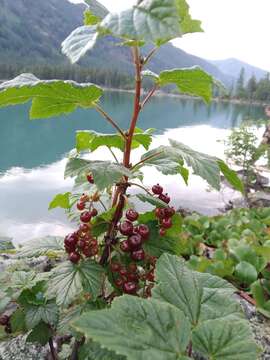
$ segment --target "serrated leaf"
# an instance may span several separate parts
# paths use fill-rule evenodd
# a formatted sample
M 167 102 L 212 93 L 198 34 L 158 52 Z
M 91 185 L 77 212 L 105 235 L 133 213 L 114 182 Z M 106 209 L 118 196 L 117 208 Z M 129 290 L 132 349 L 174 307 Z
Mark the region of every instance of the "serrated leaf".
M 34 343 L 36 342 L 44 346 L 48 343 L 49 339 L 53 336 L 53 330 L 50 329 L 48 325 L 42 322 L 35 327 L 27 337 L 26 341 L 29 342 Z
M 104 269 L 100 265 L 93 261 L 84 261 L 77 265 L 72 264 L 70 261 L 66 261 L 55 268 L 52 273 L 52 279 L 50 283 L 50 286 L 47 292 L 49 296 L 56 296 L 56 302 L 58 306 L 66 307 L 82 294 L 83 291 L 89 292 L 91 295 L 91 299 L 95 300 L 100 294 L 103 278 Z
M 124 360 L 127 358 L 126 357 L 119 355 L 118 355 L 113 352 L 103 348 L 97 343 L 91 341 L 87 343 L 80 347 L 79 352 L 79 360 Z
M 242 193 L 244 193 L 244 187 L 243 183 L 239 177 L 238 178 L 237 172 L 229 168 L 225 162 L 221 160 L 218 160 L 218 163 L 220 170 L 223 174 L 226 179 L 233 187 L 235 189 L 241 192 Z
M 71 193 L 69 192 L 68 192 L 61 194 L 57 194 L 54 198 L 50 203 L 49 206 L 49 210 L 60 207 L 61 208 L 66 209 L 70 209 L 71 206 L 70 201 L 70 197 Z
M 194 273 L 184 266 L 184 260 L 178 257 L 165 254 L 158 260 L 155 273 L 158 285 L 154 287 L 152 294 L 153 298 L 159 300 L 172 304 L 182 311 L 189 319 L 192 324 L 196 326 L 200 315 L 200 311 L 203 293 L 203 289 L 199 283 Z
M 79 84 L 73 81 L 50 80 L 48 81 L 41 80 L 30 74 L 22 74 L 12 80 L 0 84 L 0 107 L 4 106 L 22 104 L 32 100 L 32 106 L 30 112 L 30 119 L 47 118 L 73 112 L 77 107 L 90 108 L 94 106 L 101 96 L 103 92 L 99 87 L 90 83 L 86 84 Z
M 237 278 L 238 280 L 247 285 L 249 285 L 253 283 L 253 282 L 257 280 L 258 274 L 255 267 L 251 264 L 245 261 L 241 261 L 236 267 L 235 270 L 235 274 L 234 274 Z
M 19 308 L 13 313 L 10 319 L 11 329 L 12 327 L 12 332 L 14 333 L 22 331 L 26 331 L 25 316 L 24 312 L 23 310 Z
M 182 35 L 179 22 L 180 19 L 177 12 L 176 4 L 174 0 L 145 0 L 127 10 L 122 11 L 118 13 L 109 14 L 101 23 L 101 27 L 110 31 L 112 35 L 125 39 L 151 42 L 159 46 L 163 43 L 175 38 L 179 37 Z
M 31 271 L 32 272 L 21 271 L 17 271 L 12 274 L 10 287 L 21 290 L 21 291 L 25 289 L 30 289 L 34 286 L 36 285 L 37 281 L 35 278 L 35 272 Z
M 11 299 L 5 292 L 0 289 L 0 313 L 2 313 L 5 309 L 11 300 Z
M 126 295 L 118 298 L 114 301 L 110 310 L 92 311 L 81 316 L 74 324 L 75 329 L 85 334 L 86 337 L 101 343 L 104 347 L 117 353 L 126 356 L 131 360 L 145 359 L 168 360 L 182 360 L 190 338 L 190 325 L 184 314 L 174 307 L 170 305 L 153 300 L 146 300 Z
M 201 21 L 192 19 L 190 14 L 189 11 L 189 6 L 186 1 L 187 0 L 176 0 L 176 4 L 177 6 L 180 19 L 180 26 L 183 33 L 183 34 L 190 33 L 199 32 L 203 32 L 202 28 L 201 27 Z
M 162 208 L 166 208 L 169 206 L 161 200 L 160 199 L 148 194 L 136 194 L 136 196 L 140 201 L 149 203 L 150 204 L 156 207 Z
M 37 257 L 42 255 L 46 255 L 48 253 L 52 251 L 52 252 L 63 251 L 64 249 L 64 240 L 62 237 L 52 236 L 45 236 L 47 237 L 33 239 L 25 243 L 16 256 L 19 258 L 28 257 Z
M 195 66 L 190 68 L 176 69 L 162 71 L 159 76 L 159 80 L 158 82 L 160 86 L 165 86 L 171 84 L 175 84 L 181 93 L 203 98 L 205 102 L 209 103 L 212 99 L 213 83 L 213 77 L 199 67 Z
M 88 9 L 84 11 L 84 25 L 87 26 L 97 25 L 100 21 L 101 23 L 101 18 L 95 15 Z
M 25 319 L 26 323 L 28 329 L 31 329 L 38 325 L 41 321 L 49 325 L 54 326 L 57 324 L 58 320 L 59 313 L 57 305 L 54 303 L 47 303 L 49 304 L 39 305 L 40 306 L 36 305 L 27 306 L 26 311 Z
M 62 50 L 63 54 L 67 56 L 70 59 L 71 63 L 75 63 L 81 59 L 86 53 L 88 51 L 94 47 L 98 37 L 97 25 L 89 26 L 84 25 L 75 29 L 62 43 Z
M 99 190 L 103 190 L 108 187 L 110 187 L 121 180 L 122 177 L 125 176 L 132 178 L 133 176 L 132 172 L 123 166 L 118 164 L 107 161 L 93 161 L 75 158 L 72 158 L 67 161 L 65 172 L 65 178 L 70 177 L 74 177 L 84 173 L 86 177 L 86 175 L 91 172 L 93 175 L 95 183 Z
M 87 150 L 94 151 L 102 146 L 106 146 L 110 148 L 117 148 L 124 152 L 125 144 L 123 137 L 119 134 L 108 134 L 98 133 L 94 131 L 77 131 L 76 136 L 76 148 L 78 152 Z M 132 149 L 138 148 L 141 144 L 147 151 L 152 141 L 151 132 L 152 134 L 153 129 L 149 129 L 144 132 L 140 129 L 136 129 L 134 135 L 132 145 Z
M 203 355 L 210 359 L 219 360 L 253 360 L 257 358 L 258 353 L 258 349 L 256 344 L 252 337 L 252 333 L 250 329 L 247 321 L 232 322 L 227 320 L 211 320 L 203 323 L 193 331 L 192 338 L 193 350 Z

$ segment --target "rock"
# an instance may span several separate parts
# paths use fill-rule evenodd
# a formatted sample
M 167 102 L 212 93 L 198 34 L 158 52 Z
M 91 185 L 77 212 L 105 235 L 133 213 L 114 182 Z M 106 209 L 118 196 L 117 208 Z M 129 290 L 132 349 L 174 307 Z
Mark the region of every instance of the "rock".
M 49 350 L 48 346 L 44 347 L 40 346 L 37 344 L 26 343 L 26 339 L 27 335 L 21 335 L 8 341 L 0 343 L 0 360 L 45 360 L 48 358 Z

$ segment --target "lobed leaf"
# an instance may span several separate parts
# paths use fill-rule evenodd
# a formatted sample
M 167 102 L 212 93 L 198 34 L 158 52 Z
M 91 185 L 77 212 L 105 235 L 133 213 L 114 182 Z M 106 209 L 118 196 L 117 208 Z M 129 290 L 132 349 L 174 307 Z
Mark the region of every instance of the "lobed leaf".
M 30 112 L 31 119 L 46 118 L 70 113 L 78 107 L 87 108 L 92 108 L 102 95 L 102 89 L 92 83 L 84 84 L 79 84 L 73 81 L 50 80 L 46 81 L 37 78 L 31 74 L 22 74 L 12 80 L 0 84 L 0 107 L 12 105 L 22 104 L 32 100 L 32 106 Z
M 17 258 L 32 257 L 36 257 L 40 256 L 45 255 L 50 252 L 61 251 L 65 250 L 64 249 L 64 240 L 62 237 L 52 236 L 45 236 L 47 237 L 40 238 L 36 238 L 27 242 L 24 243 L 23 246 L 18 252 L 16 256 Z
M 34 343 L 36 342 L 44 346 L 48 343 L 49 339 L 53 336 L 53 330 L 46 324 L 42 322 L 40 322 L 30 333 L 27 337 L 26 341 L 29 342 Z
M 190 14 L 189 11 L 189 5 L 188 5 L 186 0 L 176 0 L 176 3 L 180 19 L 180 26 L 183 33 L 183 34 L 190 33 L 199 32 L 203 32 L 202 28 L 201 27 L 201 21 L 192 19 Z
M 53 326 L 57 324 L 59 314 L 57 305 L 53 303 L 47 303 L 49 304 L 39 305 L 40 306 L 35 305 L 27 306 L 25 318 L 27 328 L 30 329 L 34 328 L 36 326 L 42 321 L 47 324 Z
M 71 207 L 70 201 L 70 197 L 71 193 L 69 192 L 67 192 L 63 194 L 57 194 L 54 198 L 50 203 L 49 206 L 49 210 L 60 207 L 61 208 L 66 209 L 70 209 Z

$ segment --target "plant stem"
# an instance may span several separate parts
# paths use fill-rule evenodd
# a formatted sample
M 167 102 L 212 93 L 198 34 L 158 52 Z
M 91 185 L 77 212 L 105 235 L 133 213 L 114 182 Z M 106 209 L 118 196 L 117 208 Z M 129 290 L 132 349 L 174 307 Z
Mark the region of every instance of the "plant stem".
M 158 86 L 156 83 L 155 85 L 150 91 L 144 100 L 141 105 L 141 109 L 145 108 L 144 107 L 148 102 L 154 94 L 158 88 Z
M 150 52 L 146 57 L 144 60 L 144 65 L 148 63 L 148 62 L 153 56 L 158 49 L 159 48 L 153 48 Z
M 75 340 L 72 351 L 71 355 L 70 360 L 78 360 L 78 353 L 80 346 L 82 346 L 84 344 L 85 340 L 84 336 L 81 340 Z
M 119 162 L 115 154 L 109 146 L 107 146 L 107 147 L 114 158 L 117 164 L 119 164 Z
M 126 136 L 123 131 L 111 117 L 100 107 L 96 104 L 95 107 L 96 110 L 111 124 L 121 135 L 124 139 L 125 140 L 126 140 Z
M 51 336 L 49 339 L 49 345 L 52 359 L 54 360 L 58 360 L 56 359 L 58 358 L 54 347 L 53 341 L 53 339 Z
M 147 193 L 152 196 L 153 196 L 150 191 L 149 191 L 143 186 L 139 184 L 135 183 L 133 183 L 129 182 L 129 185 L 134 186 L 136 186 L 142 189 Z
M 191 358 L 192 354 L 192 342 L 190 341 L 188 348 L 188 356 L 190 356 Z

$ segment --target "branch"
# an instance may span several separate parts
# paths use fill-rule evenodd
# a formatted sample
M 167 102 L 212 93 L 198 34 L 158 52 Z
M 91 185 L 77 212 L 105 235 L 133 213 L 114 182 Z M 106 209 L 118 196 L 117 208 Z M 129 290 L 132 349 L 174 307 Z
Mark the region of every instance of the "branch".
M 121 135 L 124 139 L 125 140 L 126 140 L 126 136 L 123 131 L 116 123 L 102 108 L 97 105 L 95 105 L 95 109 L 112 125 Z
M 143 186 L 139 184 L 135 183 L 129 182 L 129 185 L 134 186 L 136 186 L 142 189 L 147 193 L 152 196 L 154 195 Z
M 118 163 L 119 165 L 119 162 L 116 156 L 112 150 L 108 145 L 107 147 L 114 158 L 117 164 Z
M 150 155 L 144 159 L 140 161 L 132 167 L 132 170 L 140 165 L 144 164 L 147 161 L 153 158 L 162 154 L 163 154 L 164 151 L 160 151 L 160 152 Z
M 144 60 L 144 65 L 148 63 L 149 61 L 153 56 L 158 49 L 158 48 L 155 47 L 155 49 L 154 47 L 146 57 Z
M 144 107 L 150 99 L 154 94 L 158 88 L 158 86 L 156 83 L 153 88 L 150 91 L 144 100 L 141 104 L 141 109 L 145 108 Z

